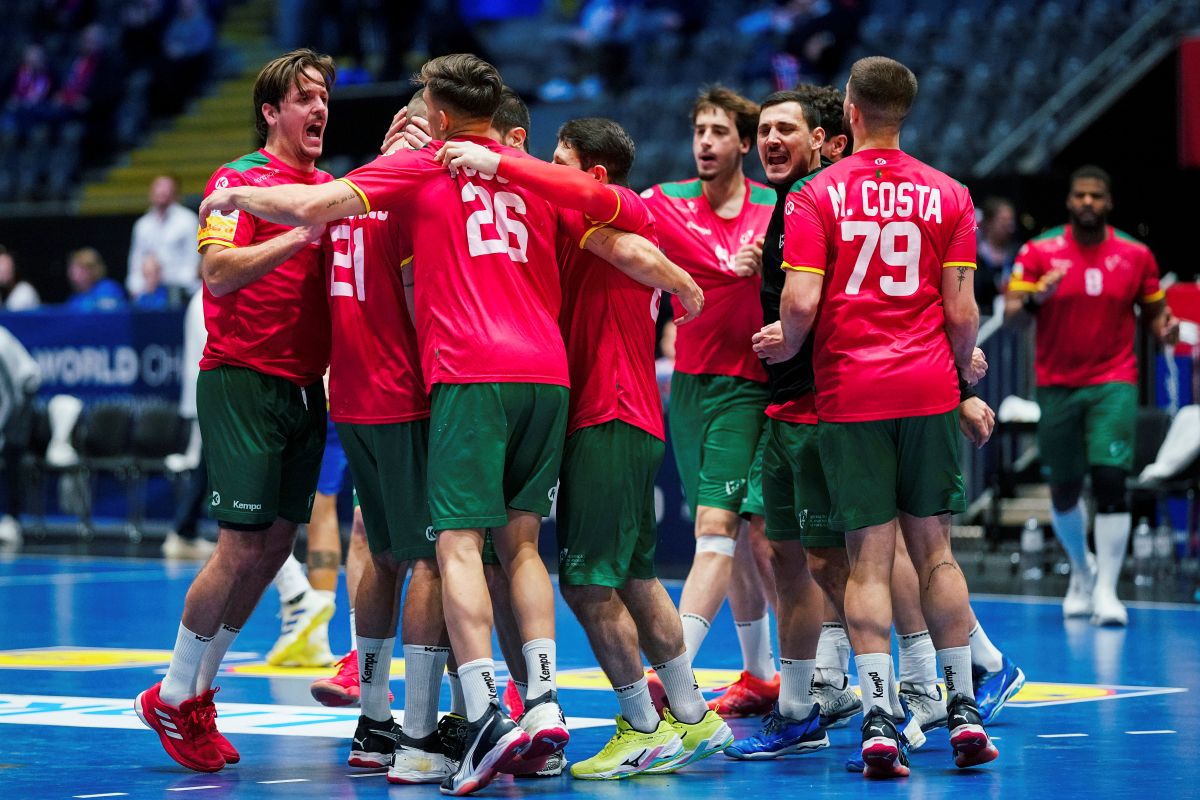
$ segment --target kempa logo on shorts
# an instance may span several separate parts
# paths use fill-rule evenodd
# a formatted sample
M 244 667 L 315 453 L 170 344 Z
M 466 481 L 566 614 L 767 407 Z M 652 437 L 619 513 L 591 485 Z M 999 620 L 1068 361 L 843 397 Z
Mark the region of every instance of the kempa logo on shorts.
M 233 508 L 238 510 L 255 511 L 262 511 L 262 505 L 258 503 L 245 503 L 239 500 L 234 500 L 232 504 Z
M 551 502 L 555 501 L 558 491 L 558 484 L 551 488 L 548 492 L 548 498 Z
M 220 504 L 221 501 L 221 497 L 218 491 L 213 491 L 211 497 L 211 505 L 216 506 Z
M 726 495 L 731 496 L 739 492 L 746 483 L 746 479 L 739 479 L 741 480 L 725 481 L 725 491 Z
M 800 528 L 804 529 L 806 526 L 808 518 L 808 509 L 802 509 L 798 516 L 798 523 Z
M 436 542 L 437 536 L 432 526 L 431 525 L 426 528 L 425 532 L 425 536 L 428 541 L 432 542 Z

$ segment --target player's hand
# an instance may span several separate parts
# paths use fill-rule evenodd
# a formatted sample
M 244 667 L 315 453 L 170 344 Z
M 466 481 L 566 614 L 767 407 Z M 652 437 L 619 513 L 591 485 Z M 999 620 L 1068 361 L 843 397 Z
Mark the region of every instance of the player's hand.
M 482 173 L 493 175 L 497 173 L 500 162 L 500 155 L 477 143 L 457 140 L 445 143 L 435 156 L 435 160 L 448 167 L 452 176 L 456 176 L 459 168 L 470 168 Z
M 792 358 L 799 350 L 799 346 L 793 346 L 785 340 L 781 322 L 777 321 L 764 327 L 752 336 L 752 348 L 757 355 L 769 364 L 782 363 Z
M 761 274 L 762 268 L 763 239 L 744 244 L 735 254 L 732 264 L 732 271 L 739 277 L 750 277 Z
M 961 377 L 970 385 L 975 385 L 985 376 L 988 370 L 988 364 L 984 352 L 979 348 L 974 348 L 969 364 L 958 367 Z
M 326 230 L 326 223 L 320 223 L 318 224 L 299 226 L 294 229 L 295 234 L 306 244 L 312 244 L 321 240 Z
M 407 105 L 396 113 L 386 134 L 381 149 L 381 153 L 388 155 L 402 149 L 410 149 L 414 150 L 422 148 L 432 140 L 431 128 L 427 119 L 417 116 L 409 116 Z
M 1066 269 L 1052 269 L 1041 278 L 1037 283 L 1037 289 L 1034 293 L 1034 299 L 1039 305 L 1043 303 L 1053 295 L 1066 273 Z
M 1174 315 L 1169 307 L 1165 307 L 1154 323 L 1154 330 L 1158 339 L 1162 344 L 1169 345 L 1174 345 L 1179 341 L 1180 331 L 1180 320 Z
M 693 320 L 699 316 L 704 306 L 704 294 L 700 287 L 690 276 L 687 276 L 687 283 L 677 291 L 673 293 L 683 307 L 685 313 L 673 320 L 676 325 L 683 325 Z
M 994 429 L 995 421 L 995 415 L 992 409 L 979 397 L 971 397 L 961 403 L 959 407 L 959 425 L 963 435 L 967 438 L 978 448 L 983 447 L 989 440 Z
M 215 190 L 202 200 L 198 213 L 202 224 L 213 214 L 227 215 L 238 209 L 236 202 L 236 188 L 225 188 Z

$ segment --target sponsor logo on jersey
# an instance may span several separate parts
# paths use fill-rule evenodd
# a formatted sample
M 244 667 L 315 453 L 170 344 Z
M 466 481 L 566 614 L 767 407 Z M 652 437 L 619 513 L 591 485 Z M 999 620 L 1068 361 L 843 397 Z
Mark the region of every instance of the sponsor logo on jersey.
M 221 501 L 221 496 L 218 491 L 213 491 L 211 497 L 211 505 L 216 506 L 220 505 Z
M 1050 265 L 1053 270 L 1065 270 L 1070 269 L 1073 263 L 1070 259 L 1058 258 L 1050 258 Z
M 790 199 L 786 201 L 784 210 L 786 215 L 790 215 L 794 213 L 795 209 L 795 202 Z
M 808 520 L 808 509 L 801 509 L 798 515 L 798 523 L 800 528 L 803 529 L 805 528 Z
M 746 479 L 738 479 L 738 480 L 725 481 L 725 492 L 727 496 L 732 496 L 740 492 L 746 483 Z
M 1127 265 L 1124 258 L 1118 254 L 1107 256 L 1104 262 L 1105 268 L 1109 271 L 1126 267 Z
M 437 541 L 437 536 L 432 526 L 431 525 L 426 528 L 425 532 L 425 536 L 428 541 L 433 542 Z
M 647 199 L 653 197 L 654 192 L 652 187 L 641 192 L 640 196 Z
M 253 511 L 261 511 L 263 506 L 259 503 L 246 503 L 235 499 L 232 504 L 233 508 L 238 510 Z
M 555 486 L 551 487 L 547 494 L 548 498 L 551 502 L 555 502 L 558 492 L 558 485 L 556 484 Z
M 874 162 L 876 166 L 883 166 L 888 163 L 886 159 L 880 157 L 876 158 Z
M 712 233 L 711 229 L 703 227 L 693 221 L 689 220 L 686 225 L 686 228 L 697 232 L 704 236 L 710 236 Z

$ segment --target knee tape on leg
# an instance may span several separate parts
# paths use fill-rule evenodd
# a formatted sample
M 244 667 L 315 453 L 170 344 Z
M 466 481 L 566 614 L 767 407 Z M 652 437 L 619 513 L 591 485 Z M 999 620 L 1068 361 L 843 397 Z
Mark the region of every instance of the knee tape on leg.
M 1126 472 L 1118 467 L 1099 466 L 1092 468 L 1091 472 L 1093 493 L 1096 504 L 1097 513 L 1123 513 L 1128 511 L 1128 504 L 1126 488 Z
M 708 534 L 697 537 L 696 544 L 696 554 L 710 552 L 733 558 L 736 546 L 736 540 L 728 537 Z

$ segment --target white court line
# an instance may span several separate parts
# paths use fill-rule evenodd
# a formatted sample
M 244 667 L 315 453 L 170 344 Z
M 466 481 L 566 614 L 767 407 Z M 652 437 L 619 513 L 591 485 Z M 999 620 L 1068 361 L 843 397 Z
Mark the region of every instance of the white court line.
M 257 783 L 264 785 L 283 784 L 305 782 L 309 782 L 309 779 L 303 779 L 298 778 L 294 779 L 284 779 L 261 781 Z
M 1167 729 L 1162 730 L 1152 730 L 1130 731 L 1124 732 L 1129 735 L 1145 735 L 1168 734 L 1174 734 L 1178 731 Z
M 1062 605 L 1062 597 L 1038 596 L 1022 596 L 979 593 L 971 592 L 971 598 L 985 601 L 1029 605 Z M 1126 606 L 1141 609 L 1164 610 L 1175 610 L 1200 612 L 1200 604 L 1150 601 L 1122 600 Z
M 98 798 L 122 796 L 128 796 L 128 793 L 120 792 L 112 792 L 110 793 L 86 794 L 72 796 L 78 800 L 85 800 L 91 798 Z
M 217 789 L 222 787 L 218 785 L 202 785 L 200 786 L 193 786 L 169 788 L 165 791 L 177 792 L 212 789 Z
M 1084 733 L 1062 733 L 1060 734 L 1039 734 L 1038 738 L 1052 739 L 1059 738 L 1081 738 L 1088 737 L 1088 734 Z
M 351 778 L 355 778 L 374 777 L 386 776 L 388 772 L 384 771 L 384 772 L 356 773 L 347 774 L 347 777 Z

